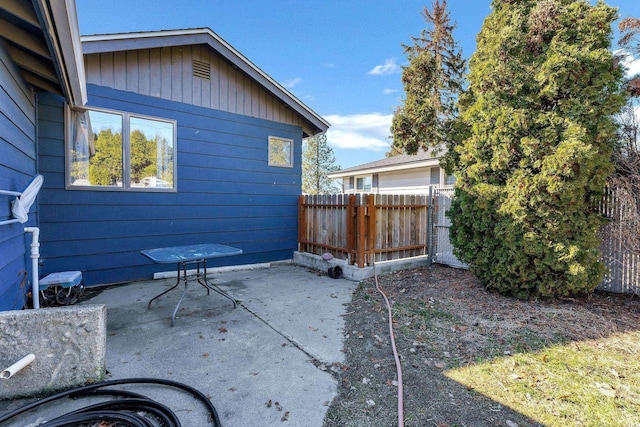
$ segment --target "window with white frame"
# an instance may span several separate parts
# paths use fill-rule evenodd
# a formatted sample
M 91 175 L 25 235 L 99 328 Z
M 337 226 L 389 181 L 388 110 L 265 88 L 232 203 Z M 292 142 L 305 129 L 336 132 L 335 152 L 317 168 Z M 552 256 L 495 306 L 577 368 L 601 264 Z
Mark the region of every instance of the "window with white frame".
M 67 146 L 66 150 L 67 168 L 67 188 L 131 190 L 175 191 L 176 186 L 175 162 L 176 156 L 176 121 L 123 112 L 100 109 L 73 110 L 67 107 Z
M 292 139 L 270 136 L 268 139 L 268 165 L 278 167 L 286 167 L 293 168 L 293 156 L 294 152 L 293 148 L 294 144 Z
M 453 175 L 446 175 L 445 173 L 444 184 L 445 185 L 454 185 L 456 181 L 456 177 Z
M 359 192 L 370 192 L 372 188 L 372 178 L 371 174 L 366 176 L 356 177 L 356 191 Z

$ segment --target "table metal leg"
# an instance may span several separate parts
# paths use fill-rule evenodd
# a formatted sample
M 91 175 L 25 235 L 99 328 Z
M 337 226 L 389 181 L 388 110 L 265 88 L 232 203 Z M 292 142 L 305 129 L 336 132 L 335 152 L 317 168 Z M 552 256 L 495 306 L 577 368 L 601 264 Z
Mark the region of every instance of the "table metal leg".
M 184 261 L 182 264 L 183 275 L 184 287 L 183 292 L 172 314 L 171 325 L 172 328 L 174 326 L 175 318 L 177 312 L 187 292 L 188 283 L 186 263 Z M 180 274 L 179 272 L 178 275 Z
M 204 270 L 204 277 L 206 277 L 206 259 L 204 259 L 196 261 L 196 278 L 197 282 L 207 290 L 207 295 L 211 294 L 210 293 L 210 288 L 204 284 L 199 280 L 202 275 L 200 272 L 200 268 L 201 264 L 203 264 Z
M 213 283 L 208 281 L 207 274 L 206 259 L 204 259 L 203 262 L 204 267 L 204 271 L 202 276 L 198 275 L 197 278 L 198 282 L 209 289 L 211 289 L 219 294 L 232 301 L 234 309 L 237 308 L 237 304 L 236 300 Z M 201 279 L 205 281 L 203 283 Z
M 180 283 L 181 277 L 181 264 L 183 263 L 178 263 L 177 270 L 177 281 L 175 285 L 159 294 L 151 299 L 148 304 L 147 309 L 148 310 L 149 310 L 152 302 L 156 299 L 176 288 Z
M 174 327 L 175 318 L 178 310 L 187 292 L 188 285 L 187 264 L 196 264 L 196 281 L 207 290 L 207 295 L 209 295 L 210 289 L 232 301 L 234 310 L 237 306 L 236 300 L 220 289 L 215 284 L 208 282 L 207 275 L 206 259 L 201 260 L 178 263 L 177 270 L 177 281 L 175 285 L 151 299 L 148 304 L 147 309 L 150 309 L 151 303 L 156 299 L 164 295 L 177 287 L 182 279 L 184 284 L 184 288 L 181 296 L 172 314 L 171 322 L 171 326 Z M 203 272 L 199 272 L 202 264 Z

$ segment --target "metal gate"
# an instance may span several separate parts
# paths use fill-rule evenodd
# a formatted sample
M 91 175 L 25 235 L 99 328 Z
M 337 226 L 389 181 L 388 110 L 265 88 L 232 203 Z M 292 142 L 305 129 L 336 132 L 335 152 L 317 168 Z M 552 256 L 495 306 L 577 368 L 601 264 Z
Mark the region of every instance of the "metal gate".
M 609 220 L 601 227 L 598 234 L 600 241 L 601 261 L 605 264 L 609 271 L 600 284 L 598 289 L 610 292 L 634 294 L 640 294 L 640 249 L 637 245 L 637 237 L 640 232 L 640 221 L 639 208 L 636 204 L 637 195 L 629 197 L 629 189 L 623 187 L 615 188 L 607 187 L 606 192 L 600 207 L 600 213 Z
M 435 188 L 433 191 L 433 202 L 434 206 L 433 215 L 434 247 L 434 252 L 433 262 L 447 265 L 458 268 L 468 268 L 468 265 L 456 258 L 453 254 L 453 246 L 450 242 L 449 237 L 449 229 L 451 225 L 450 219 L 445 215 L 447 211 L 451 206 L 451 202 L 454 195 L 454 188 Z

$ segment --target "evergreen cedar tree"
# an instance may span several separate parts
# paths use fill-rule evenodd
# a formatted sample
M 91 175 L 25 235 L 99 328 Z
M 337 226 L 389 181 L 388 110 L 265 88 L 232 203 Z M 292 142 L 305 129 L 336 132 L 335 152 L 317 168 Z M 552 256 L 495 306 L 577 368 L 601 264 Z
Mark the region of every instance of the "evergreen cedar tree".
M 602 279 L 606 269 L 600 261 L 596 233 L 602 221 L 596 209 L 607 179 L 613 168 L 610 158 L 616 135 L 615 116 L 626 102 L 622 69 L 617 67 L 610 49 L 611 26 L 617 17 L 617 10 L 599 1 L 594 7 L 586 1 L 560 0 L 493 0 L 491 14 L 487 17 L 477 38 L 477 49 L 470 61 L 469 86 L 459 103 L 461 132 L 455 150 L 456 195 L 449 214 L 452 220 L 451 239 L 457 256 L 469 264 L 472 271 L 487 287 L 522 298 L 533 296 L 565 296 L 593 291 Z
M 395 112 L 392 123 L 393 144 L 388 156 L 402 153 L 413 154 L 422 149 L 430 149 L 437 155 L 440 149 L 445 147 L 450 148 L 450 129 L 457 115 L 457 99 L 463 88 L 466 63 L 462 57 L 462 52 L 453 38 L 455 24 L 451 24 L 447 8 L 447 0 L 434 0 L 431 10 L 425 7 L 422 14 L 427 26 L 418 37 L 411 37 L 414 45 L 402 45 L 410 64 L 403 69 L 402 81 L 404 86 L 405 96 L 403 103 Z

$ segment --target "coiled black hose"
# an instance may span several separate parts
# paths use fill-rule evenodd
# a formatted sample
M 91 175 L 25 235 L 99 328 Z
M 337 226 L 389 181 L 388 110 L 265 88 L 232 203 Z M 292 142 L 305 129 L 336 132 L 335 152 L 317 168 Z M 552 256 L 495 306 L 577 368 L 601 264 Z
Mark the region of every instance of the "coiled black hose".
M 0 417 L 0 424 L 22 414 L 37 408 L 42 405 L 67 397 L 71 398 L 94 397 L 98 395 L 107 395 L 116 397 L 116 399 L 98 403 L 73 411 L 38 425 L 42 427 L 73 427 L 92 422 L 102 421 L 113 422 L 125 427 L 152 427 L 157 426 L 145 414 L 153 416 L 162 426 L 173 427 L 181 427 L 181 423 L 175 413 L 167 406 L 134 392 L 123 390 L 104 390 L 105 387 L 127 384 L 157 384 L 180 389 L 192 395 L 203 403 L 209 413 L 207 423 L 213 422 L 213 427 L 221 427 L 221 423 L 215 407 L 205 395 L 196 389 L 185 384 L 165 379 L 143 378 L 130 378 L 126 379 L 113 380 L 92 384 L 55 394 L 19 408 Z

